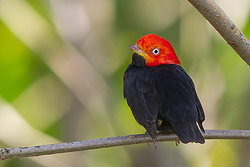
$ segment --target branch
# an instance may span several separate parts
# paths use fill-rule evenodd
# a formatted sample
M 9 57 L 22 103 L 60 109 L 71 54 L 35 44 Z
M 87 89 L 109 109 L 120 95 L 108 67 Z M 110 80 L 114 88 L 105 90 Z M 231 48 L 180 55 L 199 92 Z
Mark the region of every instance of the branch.
M 33 146 L 29 147 L 7 148 L 0 148 L 0 159 L 4 160 L 5 159 L 9 158 L 24 157 L 28 157 L 44 155 L 77 151 L 90 150 L 95 149 L 112 147 L 117 146 L 129 145 L 143 143 L 147 143 L 152 142 L 151 136 L 144 134 L 140 134 L 138 135 L 134 135 L 114 137 L 97 139 L 81 141 L 72 142 L 47 145 Z M 207 130 L 203 135 L 205 139 L 250 139 L 250 130 Z M 178 137 L 174 134 L 170 134 L 166 135 L 162 134 L 158 134 L 156 139 L 158 142 L 169 141 L 179 141 Z
M 250 67 L 250 42 L 248 38 L 240 31 L 232 21 L 218 5 L 213 1 L 215 0 L 187 0 L 205 17 L 220 34 L 227 42 L 238 54 Z

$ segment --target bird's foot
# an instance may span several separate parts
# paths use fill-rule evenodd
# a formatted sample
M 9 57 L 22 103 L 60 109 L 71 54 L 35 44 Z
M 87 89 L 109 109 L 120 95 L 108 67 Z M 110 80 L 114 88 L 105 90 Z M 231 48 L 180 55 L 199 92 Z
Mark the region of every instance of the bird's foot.
M 157 145 L 156 138 L 152 138 L 153 144 L 154 142 L 155 150 L 157 149 Z
M 156 137 L 152 137 L 152 140 L 155 147 L 155 151 L 157 148 L 157 146 Z M 147 130 L 145 133 L 146 135 L 150 135 L 150 134 Z M 148 146 L 151 146 L 150 143 L 147 143 Z
M 180 140 L 175 140 L 176 145 L 177 147 L 180 143 Z
M 152 139 L 153 143 L 155 147 L 155 151 L 157 148 L 157 143 L 155 139 Z M 151 144 L 149 143 L 146 144 L 150 147 L 151 147 Z
M 145 132 L 146 135 L 150 135 L 148 131 Z M 150 147 L 151 146 L 150 143 L 148 143 L 146 144 Z

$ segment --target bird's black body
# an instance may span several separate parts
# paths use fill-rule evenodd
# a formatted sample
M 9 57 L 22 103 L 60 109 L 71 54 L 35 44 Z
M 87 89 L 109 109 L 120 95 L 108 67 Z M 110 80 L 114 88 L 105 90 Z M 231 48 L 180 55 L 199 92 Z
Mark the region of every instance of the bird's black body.
M 194 85 L 191 79 L 180 65 L 171 64 L 167 64 L 150 67 L 143 66 L 143 60 L 139 59 L 132 62 L 127 68 L 124 74 L 124 97 L 126 98 L 127 102 L 130 107 L 135 118 L 147 131 L 153 139 L 157 136 L 157 131 L 170 132 L 176 132 L 177 135 L 183 143 L 195 142 L 198 143 L 205 143 L 204 139 L 197 125 L 197 122 L 202 131 L 205 132 L 202 126 L 202 122 L 206 119 L 200 102 L 196 93 Z M 139 60 L 140 62 L 140 66 L 137 65 Z M 132 55 L 136 57 L 138 55 Z

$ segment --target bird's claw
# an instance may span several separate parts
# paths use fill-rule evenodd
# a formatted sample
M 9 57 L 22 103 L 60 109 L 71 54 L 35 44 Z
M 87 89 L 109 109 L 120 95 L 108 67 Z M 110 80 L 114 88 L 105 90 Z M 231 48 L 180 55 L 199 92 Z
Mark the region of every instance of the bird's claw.
M 154 137 L 152 140 L 155 147 L 155 151 L 157 148 L 157 143 Z M 147 143 L 149 147 L 151 147 L 150 143 Z
M 155 147 L 155 151 L 157 148 L 157 146 L 156 137 L 152 137 L 152 140 Z M 150 134 L 147 130 L 145 133 L 146 135 L 150 135 Z M 150 145 L 151 147 L 150 143 L 147 143 L 149 147 Z
M 155 148 L 156 151 L 157 148 L 157 143 L 155 138 L 152 138 Z
M 180 143 L 180 140 L 175 140 L 176 145 L 177 147 Z

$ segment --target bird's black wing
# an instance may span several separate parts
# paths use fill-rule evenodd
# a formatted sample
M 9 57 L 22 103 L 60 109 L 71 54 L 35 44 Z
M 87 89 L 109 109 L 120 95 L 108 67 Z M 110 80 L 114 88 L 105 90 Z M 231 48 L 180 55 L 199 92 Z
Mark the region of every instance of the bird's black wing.
M 124 74 L 124 98 L 126 98 L 127 102 L 130 107 L 135 118 L 138 122 L 140 124 L 146 129 L 153 138 L 156 137 L 157 133 L 157 126 L 156 122 L 158 111 L 158 104 L 156 100 L 156 90 L 155 90 L 153 81 L 150 78 L 150 69 L 146 67 L 143 68 L 137 67 L 132 64 L 130 65 L 129 65 Z
M 162 65 L 155 69 L 152 76 L 154 76 L 156 92 L 157 94 L 159 113 L 159 117 L 163 119 L 163 123 L 166 122 L 171 125 L 183 143 L 194 142 L 203 143 L 205 142 L 198 127 L 196 121 L 200 126 L 201 130 L 204 130 L 201 123 L 205 120 L 204 112 L 201 105 L 195 90 L 194 85 L 191 79 L 181 66 L 172 64 L 173 65 Z

